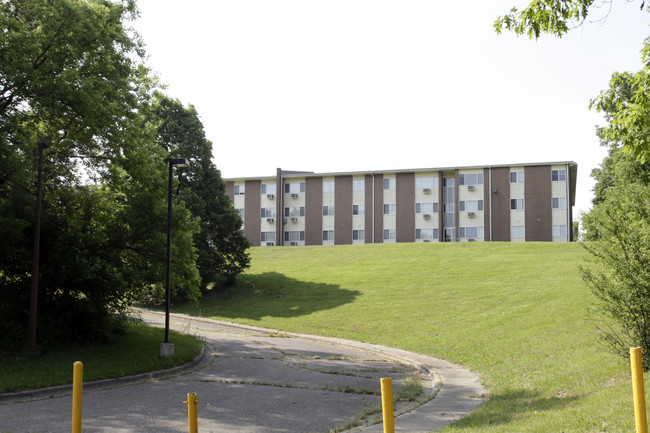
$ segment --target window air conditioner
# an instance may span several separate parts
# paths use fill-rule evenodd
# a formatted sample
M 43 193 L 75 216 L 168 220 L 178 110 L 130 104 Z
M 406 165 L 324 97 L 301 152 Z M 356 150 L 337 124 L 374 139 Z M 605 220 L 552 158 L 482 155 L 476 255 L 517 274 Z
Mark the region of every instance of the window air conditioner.
M 287 218 L 283 218 L 283 224 L 286 224 L 287 222 Z
M 473 218 L 475 217 L 475 212 L 468 212 L 468 217 Z
M 298 198 L 298 194 L 297 193 L 293 193 L 292 192 L 291 197 L 295 199 Z
M 430 188 L 423 188 L 423 193 L 426 194 L 430 194 L 431 190 Z
M 431 215 L 429 214 L 423 214 L 423 218 L 426 220 L 429 220 L 431 217 Z
M 468 191 L 473 191 L 475 190 L 475 186 L 473 185 L 468 185 L 467 188 Z
M 273 242 L 266 242 L 266 246 L 273 246 L 276 244 Z
M 469 237 L 468 242 L 475 242 L 475 239 L 474 238 L 470 238 Z
M 423 240 L 423 242 L 430 242 L 432 241 L 428 239 L 424 239 L 426 240 Z
M 292 223 L 296 223 L 298 220 L 298 218 L 296 217 L 291 217 L 291 221 Z
M 267 218 L 267 222 L 269 223 L 273 223 L 274 222 L 274 218 Z
M 297 246 L 298 244 L 298 242 L 290 242 L 290 245 L 293 246 Z
M 274 199 L 274 194 L 267 194 L 267 199 L 271 199 L 270 200 Z

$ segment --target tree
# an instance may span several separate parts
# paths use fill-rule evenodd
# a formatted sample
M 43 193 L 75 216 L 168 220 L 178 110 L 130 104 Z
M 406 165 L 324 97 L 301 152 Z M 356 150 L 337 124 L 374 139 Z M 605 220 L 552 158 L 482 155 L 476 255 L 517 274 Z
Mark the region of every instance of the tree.
M 536 0 L 520 11 L 514 6 L 510 12 L 496 19 L 493 27 L 499 35 L 503 29 L 514 32 L 518 35 L 527 35 L 531 38 L 538 38 L 544 33 L 561 37 L 572 29 L 581 25 L 594 10 L 611 4 L 612 0 L 601 2 L 594 0 Z M 643 0 L 639 0 L 641 10 L 648 7 Z M 606 19 L 606 15 L 599 20 Z
M 133 0 L 6 0 L 0 2 L 0 235 L 3 239 L 0 260 L 0 348 L 19 348 L 26 330 L 31 264 L 37 143 L 40 136 L 51 136 L 52 144 L 45 154 L 39 293 L 38 335 L 44 340 L 107 338 L 113 329 L 113 314 L 124 310 L 135 298 L 163 295 L 166 242 L 166 152 L 154 143 L 155 132 L 151 126 L 151 101 L 156 84 L 140 61 L 144 53 L 138 37 L 126 27 L 137 11 Z M 174 202 L 172 290 L 177 298 L 196 299 L 200 294 L 193 237 L 200 227 L 180 198 Z
M 650 186 L 639 182 L 616 184 L 609 189 L 604 200 L 592 210 L 584 221 L 588 231 L 598 232 L 598 241 L 583 243 L 592 256 L 581 269 L 582 277 L 589 286 L 597 301 L 594 305 L 595 317 L 601 322 L 601 336 L 608 346 L 623 357 L 628 357 L 629 347 L 638 346 L 642 348 L 645 366 L 650 365 Z
M 201 277 L 201 287 L 204 291 L 210 287 L 218 287 L 221 282 L 231 283 L 235 277 L 249 266 L 250 260 L 246 250 L 250 245 L 242 230 L 242 221 L 225 192 L 225 184 L 218 169 L 212 162 L 212 143 L 206 139 L 203 126 L 194 107 L 190 105 L 187 109 L 177 100 L 158 94 L 154 108 L 157 134 L 156 141 L 171 157 L 188 157 L 192 166 L 179 174 L 180 181 L 177 193 L 183 199 L 193 216 L 200 220 L 200 231 L 194 235 L 194 243 L 198 250 L 197 266 Z

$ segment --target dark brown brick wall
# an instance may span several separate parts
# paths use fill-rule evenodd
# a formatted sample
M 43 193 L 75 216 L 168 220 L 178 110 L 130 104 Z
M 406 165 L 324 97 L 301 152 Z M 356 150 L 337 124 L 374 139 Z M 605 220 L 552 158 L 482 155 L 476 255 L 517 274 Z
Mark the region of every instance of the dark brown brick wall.
M 322 184 L 323 180 L 321 177 L 315 178 L 306 178 L 305 230 L 305 245 L 322 245 L 322 195 Z
M 492 168 L 491 181 L 491 191 L 492 235 L 492 241 L 510 241 L 510 169 L 507 167 L 499 167 L 497 168 Z M 488 204 L 485 204 L 484 209 L 489 212 Z M 489 226 L 484 229 L 489 232 Z
M 396 178 L 396 242 L 415 242 L 415 183 L 414 181 L 415 177 L 414 173 L 397 173 Z
M 335 223 L 334 236 L 336 245 L 347 244 L 352 244 L 352 176 L 347 175 L 345 176 L 335 176 Z
M 227 181 L 226 184 L 226 193 L 227 195 L 234 204 L 234 182 L 232 181 Z
M 245 181 L 245 234 L 252 246 L 260 246 L 260 241 L 261 219 L 260 215 L 261 201 L 261 181 L 256 180 Z
M 551 166 L 526 166 L 524 169 L 525 213 L 525 219 L 526 241 L 552 241 L 551 174 Z

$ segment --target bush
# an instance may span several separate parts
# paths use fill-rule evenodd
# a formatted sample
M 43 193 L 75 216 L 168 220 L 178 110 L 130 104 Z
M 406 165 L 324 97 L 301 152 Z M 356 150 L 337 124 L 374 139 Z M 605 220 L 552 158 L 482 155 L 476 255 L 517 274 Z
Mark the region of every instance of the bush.
M 601 324 L 600 328 L 603 341 L 614 351 L 624 357 L 629 357 L 629 347 L 642 347 L 644 365 L 650 368 L 650 187 L 641 183 L 635 182 L 613 186 L 607 193 L 606 199 L 597 205 L 583 220 L 587 230 L 598 233 L 597 240 L 583 244 L 592 256 L 581 269 L 582 277 L 596 297 L 593 310 L 594 315 Z

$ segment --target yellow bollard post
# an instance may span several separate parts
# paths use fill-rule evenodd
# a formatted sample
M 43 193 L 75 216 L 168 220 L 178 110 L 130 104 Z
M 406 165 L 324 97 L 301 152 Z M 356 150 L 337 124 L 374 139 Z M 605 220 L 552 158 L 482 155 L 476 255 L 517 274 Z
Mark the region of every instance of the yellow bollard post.
M 83 376 L 83 363 L 77 360 L 73 365 L 73 383 L 72 406 L 72 433 L 81 433 L 82 409 L 82 398 Z
M 641 347 L 630 348 L 631 367 L 633 390 L 633 394 L 635 418 L 636 433 L 647 433 L 647 423 L 645 399 L 643 370 L 642 355 Z
M 187 401 L 182 402 L 188 405 L 188 419 L 189 433 L 198 433 L 197 416 L 197 408 L 198 402 L 196 393 L 187 393 Z
M 394 428 L 393 397 L 392 388 L 392 382 L 391 378 L 381 378 L 381 390 L 382 402 L 383 424 L 383 429 L 384 433 L 394 433 L 395 429 Z

